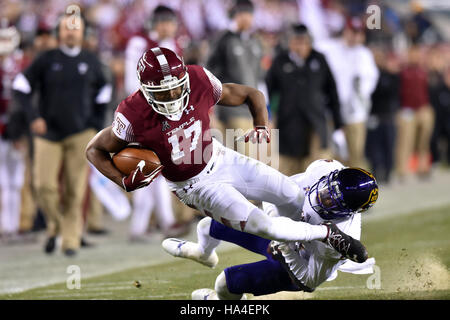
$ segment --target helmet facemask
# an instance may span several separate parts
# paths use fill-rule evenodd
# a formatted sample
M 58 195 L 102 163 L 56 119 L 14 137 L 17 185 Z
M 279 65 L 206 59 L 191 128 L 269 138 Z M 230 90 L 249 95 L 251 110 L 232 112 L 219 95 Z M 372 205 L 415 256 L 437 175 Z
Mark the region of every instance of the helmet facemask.
M 335 170 L 328 175 L 323 177 L 311 187 L 308 194 L 308 198 L 312 209 L 324 219 L 333 219 L 346 217 L 354 213 L 353 211 L 346 206 L 343 197 L 343 195 L 339 188 L 339 184 L 336 180 L 338 170 Z
M 188 105 L 190 92 L 189 77 L 187 71 L 181 79 L 174 76 L 165 77 L 160 83 L 160 85 L 153 85 L 141 83 L 141 91 L 150 105 L 151 105 L 154 111 L 165 116 L 172 116 L 180 114 Z M 138 77 L 139 79 L 139 72 Z

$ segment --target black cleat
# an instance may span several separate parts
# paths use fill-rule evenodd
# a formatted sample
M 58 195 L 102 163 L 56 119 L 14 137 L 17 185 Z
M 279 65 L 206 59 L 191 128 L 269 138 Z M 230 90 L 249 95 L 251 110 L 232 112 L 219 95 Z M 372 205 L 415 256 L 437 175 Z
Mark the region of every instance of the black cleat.
M 92 243 L 87 241 L 83 238 L 81 238 L 80 243 L 80 247 L 83 248 L 90 248 L 96 246 Z
M 330 221 L 327 221 L 322 224 L 328 227 L 328 234 L 324 241 L 326 243 L 332 247 L 344 257 L 358 263 L 362 263 L 366 261 L 368 257 L 368 253 L 365 247 L 360 241 L 355 239 L 341 231 L 336 225 Z
M 50 254 L 54 252 L 56 245 L 56 237 L 54 236 L 48 238 L 46 244 L 44 248 L 45 253 Z
M 76 256 L 77 252 L 76 250 L 72 249 L 68 248 L 70 249 L 65 249 L 64 251 L 64 255 L 68 257 L 72 257 Z
M 109 234 L 109 230 L 107 229 L 88 229 L 88 234 L 93 235 L 100 236 L 107 235 Z

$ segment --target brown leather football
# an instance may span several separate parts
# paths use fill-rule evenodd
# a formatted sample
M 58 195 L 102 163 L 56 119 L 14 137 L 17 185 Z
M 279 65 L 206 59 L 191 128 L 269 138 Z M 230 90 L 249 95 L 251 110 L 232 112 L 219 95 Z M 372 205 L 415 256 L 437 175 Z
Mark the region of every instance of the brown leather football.
M 113 162 L 117 169 L 123 173 L 123 174 L 128 175 L 135 169 L 140 161 L 143 160 L 145 161 L 145 165 L 143 168 L 143 172 L 145 175 L 149 174 L 162 165 L 157 155 L 152 150 L 140 148 L 130 147 L 126 147 L 112 157 Z

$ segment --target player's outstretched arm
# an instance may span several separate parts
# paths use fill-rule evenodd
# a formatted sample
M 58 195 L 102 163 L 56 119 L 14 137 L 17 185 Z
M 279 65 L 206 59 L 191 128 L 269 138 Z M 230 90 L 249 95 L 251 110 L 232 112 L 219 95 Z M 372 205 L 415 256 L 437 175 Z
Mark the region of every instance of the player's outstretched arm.
M 262 143 L 263 141 L 270 142 L 270 135 L 268 127 L 268 114 L 265 102 L 265 98 L 262 92 L 254 88 L 248 86 L 231 83 L 226 83 L 222 85 L 222 94 L 218 104 L 226 106 L 239 106 L 246 102 L 253 117 L 254 129 L 250 130 L 243 136 L 236 140 L 244 139 L 246 142 L 250 141 L 253 143 Z
M 120 186 L 124 188 L 122 180 L 125 176 L 115 167 L 110 154 L 118 152 L 127 146 L 128 142 L 120 139 L 113 133 L 110 126 L 100 131 L 88 144 L 86 148 L 86 157 L 102 174 Z
M 218 102 L 219 105 L 228 106 L 237 106 L 241 105 L 245 103 L 247 104 L 252 115 L 254 124 L 255 127 L 262 126 L 268 127 L 268 112 L 266 106 L 265 98 L 262 92 L 252 87 L 233 83 L 224 83 L 222 86 L 222 94 L 220 99 Z

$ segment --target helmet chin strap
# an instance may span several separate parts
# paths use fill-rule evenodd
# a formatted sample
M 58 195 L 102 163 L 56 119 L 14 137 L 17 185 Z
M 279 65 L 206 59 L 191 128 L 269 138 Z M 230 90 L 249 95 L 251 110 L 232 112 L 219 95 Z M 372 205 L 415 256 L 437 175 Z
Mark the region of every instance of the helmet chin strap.
M 179 121 L 181 118 L 183 114 L 183 111 L 180 112 L 176 114 L 170 115 L 164 115 L 166 118 L 172 121 Z
M 165 117 L 172 121 L 176 121 L 180 120 L 183 114 L 182 102 L 175 102 L 174 105 L 178 103 L 179 105 L 179 110 L 181 110 L 177 113 L 171 114 L 164 114 Z M 166 112 L 169 113 L 167 106 L 166 108 Z

